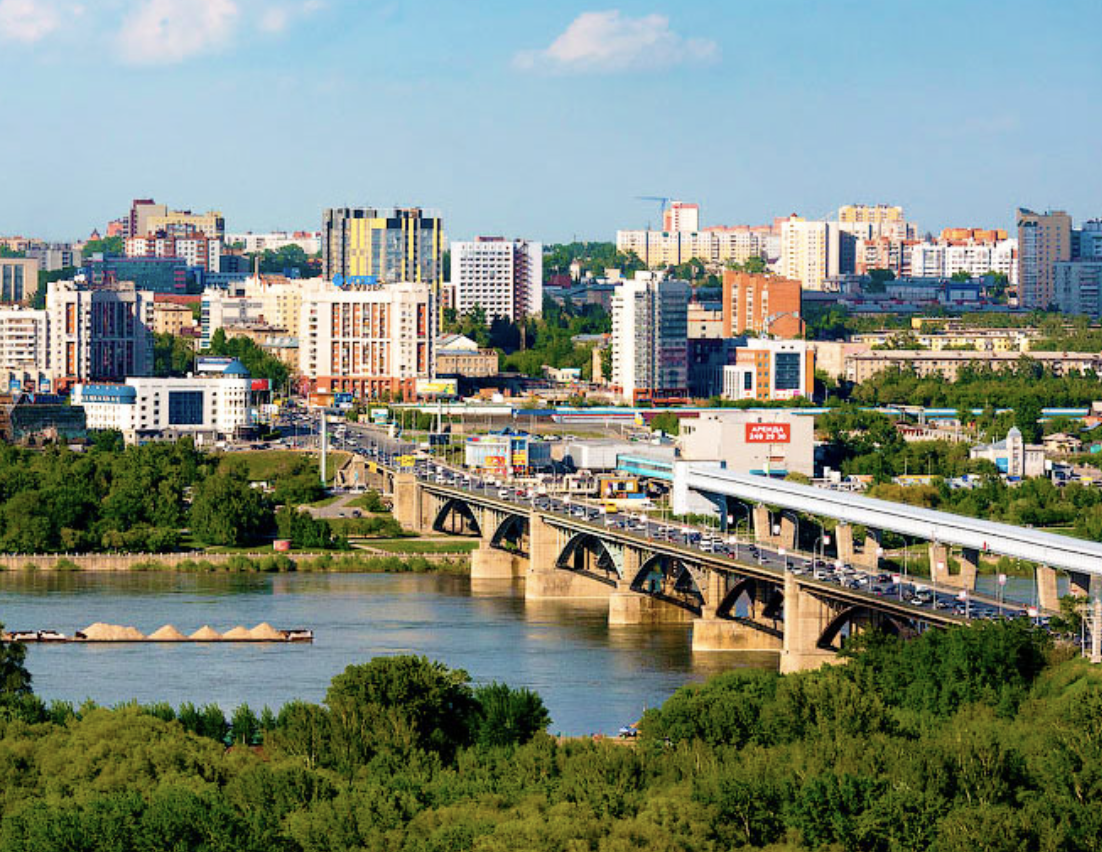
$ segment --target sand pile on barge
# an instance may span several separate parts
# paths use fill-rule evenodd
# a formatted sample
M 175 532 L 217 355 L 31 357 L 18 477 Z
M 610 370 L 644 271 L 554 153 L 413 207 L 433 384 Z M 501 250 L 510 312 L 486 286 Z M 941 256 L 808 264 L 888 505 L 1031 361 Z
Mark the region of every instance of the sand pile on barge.
M 255 640 L 275 641 L 284 639 L 284 634 L 280 631 L 275 629 L 268 622 L 263 622 L 249 631 L 250 637 Z
M 168 624 L 163 626 L 150 635 L 148 638 L 155 641 L 186 641 L 188 637 L 172 625 Z
M 223 634 L 222 638 L 226 640 L 247 640 L 252 638 L 251 633 L 245 626 L 238 625 Z
M 204 641 L 216 641 L 222 638 L 221 634 L 216 631 L 208 625 L 205 625 L 190 635 L 191 640 Z
M 89 626 L 80 632 L 86 639 L 96 641 L 137 641 L 146 639 L 145 635 L 132 626 L 113 625 L 101 622 L 97 622 Z

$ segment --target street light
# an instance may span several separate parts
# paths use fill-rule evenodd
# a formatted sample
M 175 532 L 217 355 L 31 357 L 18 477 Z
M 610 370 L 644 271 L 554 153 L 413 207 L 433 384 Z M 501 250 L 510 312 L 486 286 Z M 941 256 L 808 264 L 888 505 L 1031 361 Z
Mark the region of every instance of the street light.
M 789 565 L 787 553 L 786 549 L 782 547 L 778 549 L 778 554 L 784 558 L 784 573 L 787 574 L 789 570 Z

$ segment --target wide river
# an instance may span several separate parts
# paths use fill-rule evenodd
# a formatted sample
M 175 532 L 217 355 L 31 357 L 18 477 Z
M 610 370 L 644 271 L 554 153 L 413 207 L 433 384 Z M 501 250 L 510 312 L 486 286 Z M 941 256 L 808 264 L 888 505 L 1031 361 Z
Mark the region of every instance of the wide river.
M 310 627 L 315 633 L 314 644 L 150 644 L 29 646 L 27 661 L 38 696 L 78 703 L 90 698 L 106 706 L 125 701 L 218 704 L 228 713 L 240 703 L 275 709 L 293 699 L 321 702 L 331 678 L 348 666 L 380 655 L 419 654 L 467 671 L 475 683 L 500 681 L 539 692 L 553 717 L 550 732 L 571 735 L 613 732 L 664 700 L 682 685 L 737 666 L 768 665 L 770 660 L 727 653 L 692 654 L 689 626 L 608 627 L 607 605 L 596 602 L 527 602 L 510 583 L 473 584 L 465 577 L 409 575 L 292 574 L 288 575 L 27 573 L 0 574 L 0 620 L 10 629 L 57 629 L 69 635 L 97 621 L 135 626 L 147 634 L 168 623 L 189 634 L 207 623 L 222 633 L 237 624 L 251 627 L 264 620 L 279 628 Z

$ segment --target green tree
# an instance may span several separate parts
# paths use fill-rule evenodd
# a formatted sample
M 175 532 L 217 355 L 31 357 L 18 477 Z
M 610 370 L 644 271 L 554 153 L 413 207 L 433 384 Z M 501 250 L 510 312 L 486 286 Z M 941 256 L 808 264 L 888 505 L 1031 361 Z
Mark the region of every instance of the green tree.
M 21 643 L 0 641 L 0 701 L 13 697 L 18 698 L 32 694 L 32 676 L 24 665 L 26 653 L 26 647 Z M 0 633 L 3 633 L 3 624 L 0 622 Z
M 213 545 L 240 546 L 254 541 L 270 531 L 273 523 L 272 510 L 266 498 L 259 490 L 251 488 L 243 472 L 232 469 L 212 475 L 196 487 L 190 514 L 191 532 L 198 541 Z
M 478 708 L 475 739 L 481 746 L 497 746 L 522 744 L 528 742 L 533 736 L 547 727 L 551 720 L 548 712 L 539 695 L 527 689 L 515 689 L 497 682 L 476 688 L 474 698 Z
M 652 431 L 657 432 L 662 432 L 668 435 L 675 436 L 679 434 L 680 425 L 680 420 L 675 412 L 665 411 L 658 414 L 650 420 L 649 424 Z
M 86 242 L 82 250 L 82 255 L 85 257 L 100 253 L 107 255 L 122 255 L 124 252 L 124 239 L 120 236 L 114 236 L 96 240 L 90 240 Z

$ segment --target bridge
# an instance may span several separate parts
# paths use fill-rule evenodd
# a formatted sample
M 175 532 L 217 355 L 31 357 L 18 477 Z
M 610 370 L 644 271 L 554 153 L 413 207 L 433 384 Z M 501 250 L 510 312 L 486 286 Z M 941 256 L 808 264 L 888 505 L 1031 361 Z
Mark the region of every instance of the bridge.
M 693 649 L 763 651 L 779 654 L 781 671 L 811 669 L 834 659 L 845 638 L 873 627 L 904 637 L 967 620 L 954 612 L 929 608 L 793 573 L 784 550 L 755 549 L 754 558 L 736 558 L 616 525 L 575 507 L 540 508 L 494 487 L 470 488 L 436 482 L 430 477 L 411 472 L 392 473 L 394 514 L 406 528 L 479 538 L 480 547 L 472 553 L 472 579 L 525 579 L 525 598 L 607 599 L 610 625 L 691 622 Z
M 683 486 L 721 504 L 721 511 L 727 513 L 729 498 L 755 504 L 759 513 L 766 504 L 782 511 L 831 518 L 837 522 L 838 551 L 851 560 L 857 557 L 851 530 L 856 525 L 866 528 L 866 543 L 862 553 L 867 563 L 875 564 L 878 558 L 880 531 L 888 531 L 929 542 L 933 581 L 973 590 L 980 554 L 994 554 L 1037 564 L 1036 577 L 1039 603 L 1042 609 L 1056 610 L 1059 605 L 1057 594 L 1057 569 L 1067 573 L 1073 593 L 1098 595 L 1102 588 L 1102 544 L 1038 530 L 984 520 L 780 480 L 704 467 L 690 470 Z M 960 574 L 950 573 L 950 551 L 954 546 L 960 548 Z M 782 534 L 793 547 L 794 525 L 786 517 Z

